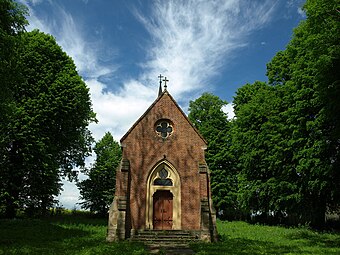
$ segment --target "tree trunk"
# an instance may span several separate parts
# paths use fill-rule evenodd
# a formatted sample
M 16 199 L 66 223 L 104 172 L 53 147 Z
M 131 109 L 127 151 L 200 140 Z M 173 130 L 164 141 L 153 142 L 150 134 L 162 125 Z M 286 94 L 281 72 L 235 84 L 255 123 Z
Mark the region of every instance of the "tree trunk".
M 4 200 L 6 200 L 5 215 L 5 218 L 10 218 L 10 219 L 15 217 L 16 215 L 16 211 L 17 207 L 15 203 L 15 201 L 18 199 L 13 199 L 12 197 L 8 197 Z
M 326 208 L 326 204 L 325 200 L 320 199 L 318 204 L 317 201 L 314 205 L 311 221 L 311 226 L 315 228 L 321 228 L 325 226 L 325 220 Z

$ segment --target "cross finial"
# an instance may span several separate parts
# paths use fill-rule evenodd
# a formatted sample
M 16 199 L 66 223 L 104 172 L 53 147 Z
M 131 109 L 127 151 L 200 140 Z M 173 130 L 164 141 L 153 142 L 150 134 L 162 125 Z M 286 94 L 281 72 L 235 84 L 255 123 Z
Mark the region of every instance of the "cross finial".
M 160 74 L 158 77 L 159 79 L 159 93 L 158 95 L 159 97 L 162 93 L 162 78 L 165 77 Z
M 163 82 L 164 80 L 164 89 L 166 92 L 167 88 L 167 82 L 170 81 L 166 78 L 168 77 L 164 77 Z
M 162 83 L 162 78 L 165 77 L 160 74 L 159 77 L 158 75 L 160 86 Z

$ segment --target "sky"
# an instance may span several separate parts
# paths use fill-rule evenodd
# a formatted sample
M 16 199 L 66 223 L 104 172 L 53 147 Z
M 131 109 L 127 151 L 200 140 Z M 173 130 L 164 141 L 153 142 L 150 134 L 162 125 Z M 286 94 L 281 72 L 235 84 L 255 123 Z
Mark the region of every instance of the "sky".
M 99 123 L 88 126 L 97 142 L 109 131 L 118 142 L 137 119 L 141 116 L 157 97 L 159 84 L 158 77 L 160 73 L 169 80 L 167 89 L 187 114 L 189 101 L 197 99 L 204 92 L 213 93 L 229 103 L 222 109 L 233 119 L 232 101 L 237 89 L 245 84 L 257 81 L 267 81 L 266 72 L 266 65 L 278 51 L 283 50 L 291 38 L 294 29 L 306 16 L 301 8 L 305 0 L 157 0 L 16 0 L 28 6 L 30 13 L 28 31 L 35 29 L 53 35 L 60 46 L 75 62 L 77 70 L 89 88 L 94 111 Z M 79 192 L 74 184 L 65 180 L 62 193 L 58 198 L 62 206 L 69 208 L 79 207 Z M 87 159 L 88 166 L 94 161 L 95 155 Z M 80 180 L 87 177 L 80 174 Z

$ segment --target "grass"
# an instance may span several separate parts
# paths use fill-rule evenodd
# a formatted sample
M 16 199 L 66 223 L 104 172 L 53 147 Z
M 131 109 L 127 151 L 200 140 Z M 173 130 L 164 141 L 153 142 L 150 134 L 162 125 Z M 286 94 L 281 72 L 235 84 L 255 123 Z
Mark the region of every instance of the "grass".
M 107 225 L 107 219 L 100 219 L 91 217 L 84 215 L 63 215 L 44 219 L 34 219 L 0 220 L 0 255 L 23 254 L 42 254 L 46 255 L 55 254 L 71 254 L 80 255 L 95 254 L 132 254 L 137 255 L 147 254 L 145 248 L 142 244 L 127 241 L 116 243 L 108 243 L 105 241 Z M 317 254 L 340 254 L 340 233 L 335 233 L 318 232 L 305 228 L 288 228 L 271 226 L 253 225 L 243 222 L 227 222 L 217 221 L 220 238 L 220 242 L 211 244 L 203 243 L 195 243 L 191 245 L 192 249 L 199 254 L 233 254 L 237 255 L 242 254 Z
M 117 243 L 109 243 L 105 241 L 107 226 L 107 220 L 103 219 L 74 216 L 53 217 L 49 219 L 35 220 L 29 219 L 7 220 L 0 220 L 0 255 L 21 254 L 41 254 L 45 255 L 60 254 L 73 254 L 77 255 L 102 254 L 130 254 L 137 255 L 147 254 L 143 245 L 139 243 L 134 243 L 126 241 Z
M 244 254 L 291 254 L 307 254 L 311 255 L 324 254 L 340 254 L 340 233 L 317 232 L 306 228 L 289 228 L 273 226 L 253 225 L 243 222 L 226 222 L 218 221 L 217 223 L 218 231 L 220 235 L 220 240 L 218 243 L 208 244 L 196 243 L 198 244 L 192 244 L 192 249 L 196 251 L 199 254 L 233 254 L 237 255 Z

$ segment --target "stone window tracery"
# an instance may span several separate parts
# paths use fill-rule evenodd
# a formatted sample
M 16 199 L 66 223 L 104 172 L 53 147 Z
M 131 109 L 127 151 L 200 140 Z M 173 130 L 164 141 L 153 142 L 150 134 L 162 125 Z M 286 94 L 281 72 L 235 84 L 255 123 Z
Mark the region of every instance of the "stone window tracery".
M 173 132 L 173 126 L 169 120 L 161 120 L 157 122 L 155 130 L 156 130 L 156 133 L 164 139 L 170 136 Z
M 159 177 L 154 180 L 154 185 L 161 186 L 173 186 L 173 182 L 172 181 L 169 177 L 169 175 L 168 171 L 164 168 L 163 168 L 159 171 L 158 176 Z

